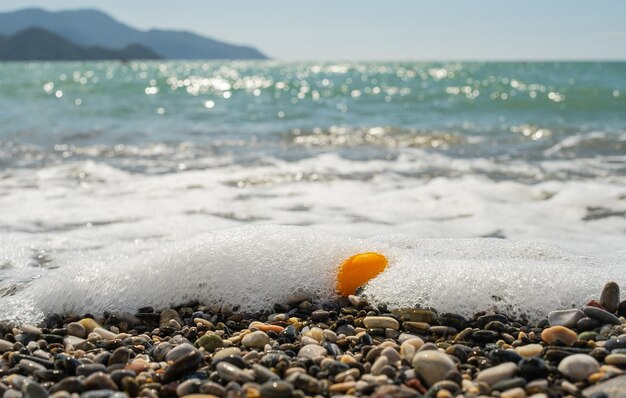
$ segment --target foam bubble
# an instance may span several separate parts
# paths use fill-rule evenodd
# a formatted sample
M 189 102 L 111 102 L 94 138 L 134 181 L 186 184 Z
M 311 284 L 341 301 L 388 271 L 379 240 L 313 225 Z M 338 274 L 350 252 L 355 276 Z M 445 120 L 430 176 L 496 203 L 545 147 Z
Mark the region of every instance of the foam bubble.
M 393 308 L 419 305 L 468 315 L 495 307 L 508 313 L 538 317 L 553 309 L 580 305 L 590 298 L 597 296 L 604 282 L 611 279 L 626 286 L 626 279 L 618 258 L 607 260 L 579 257 L 549 246 L 496 239 L 425 240 L 399 235 L 362 239 L 332 236 L 311 228 L 276 226 L 248 226 L 209 233 L 129 260 L 91 264 L 78 263 L 45 273 L 14 295 L 0 299 L 1 318 L 21 318 L 53 312 L 74 313 L 113 311 L 131 311 L 145 305 L 164 308 L 196 301 L 209 304 L 233 304 L 250 311 L 267 309 L 274 303 L 284 303 L 295 297 L 307 297 L 313 300 L 327 300 L 335 297 L 336 276 L 339 264 L 354 253 L 377 251 L 387 256 L 390 262 L 387 270 L 370 281 L 362 292 L 377 304 L 387 304 Z

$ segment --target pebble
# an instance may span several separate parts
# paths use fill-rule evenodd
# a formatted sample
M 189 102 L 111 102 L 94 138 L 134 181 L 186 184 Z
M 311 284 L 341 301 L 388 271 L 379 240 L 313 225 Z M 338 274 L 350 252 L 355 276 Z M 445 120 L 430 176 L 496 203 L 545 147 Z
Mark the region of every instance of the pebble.
M 599 371 L 600 366 L 596 359 L 586 354 L 575 354 L 568 356 L 561 361 L 558 366 L 558 371 L 560 372 L 569 379 L 573 381 L 583 381 L 592 374 Z
M 327 351 L 324 347 L 314 344 L 309 344 L 304 346 L 299 350 L 298 354 L 298 358 L 313 359 L 327 355 Z
M 363 319 L 363 324 L 369 329 L 384 328 L 382 329 L 389 328 L 394 330 L 398 330 L 400 326 L 398 321 L 393 318 L 389 317 L 374 316 L 370 316 Z
M 613 281 L 606 283 L 601 293 L 600 299 L 600 303 L 604 309 L 613 314 L 617 312 L 620 302 L 620 287 Z
M 194 347 L 188 343 L 185 343 L 178 345 L 169 351 L 165 357 L 165 360 L 169 362 L 172 361 L 176 361 L 182 357 L 190 353 L 195 352 L 200 352 Z
M 86 328 L 80 323 L 78 322 L 71 322 L 66 326 L 69 335 L 81 338 L 85 338 L 87 334 Z
M 13 350 L 14 346 L 14 343 L 8 341 L 3 339 L 0 339 L 0 353 L 4 353 Z
M 445 379 L 449 372 L 456 370 L 456 365 L 448 355 L 439 351 L 428 350 L 416 353 L 412 359 L 412 363 L 415 373 L 421 377 L 426 382 L 427 386 L 431 386 L 437 382 Z
M 489 385 L 492 385 L 502 380 L 510 378 L 516 373 L 518 369 L 515 363 L 508 362 L 493 367 L 482 370 L 477 375 L 475 380 L 478 382 L 483 382 Z
M 604 324 L 620 325 L 621 321 L 614 315 L 603 309 L 592 306 L 583 306 L 583 311 L 588 317 L 593 318 L 599 321 Z
M 563 326 L 553 326 L 543 330 L 541 334 L 541 339 L 547 343 L 551 345 L 557 343 L 555 342 L 560 342 L 568 346 L 572 346 L 577 340 L 577 334 L 570 329 Z
M 273 380 L 274 381 L 269 381 L 263 384 L 260 391 L 262 397 L 267 398 L 292 398 L 294 390 L 291 384 L 283 381 L 279 381 Z
M 82 325 L 84 328 L 87 334 L 91 333 L 96 328 L 101 327 L 101 325 L 93 319 L 91 318 L 84 318 L 77 322 Z
M 525 358 L 533 357 L 535 356 L 539 356 L 542 352 L 544 348 L 542 345 L 538 344 L 530 344 L 521 346 L 515 348 L 515 351 L 521 356 Z
M 615 398 L 624 398 L 626 395 L 626 375 L 622 375 L 613 378 L 596 384 L 592 386 L 586 388 L 582 391 L 582 395 L 587 398 L 591 398 L 593 397 L 598 398 L 602 397 Z M 595 395 L 597 394 L 605 394 L 603 395 Z
M 214 352 L 218 348 L 223 347 L 224 343 L 221 337 L 214 333 L 207 333 L 199 338 L 196 342 L 195 345 L 202 348 L 209 353 Z
M 620 367 L 626 366 L 626 354 L 620 353 L 616 353 L 614 354 L 610 354 L 605 357 L 604 362 L 609 365 L 614 365 Z
M 570 309 L 568 310 L 561 310 L 553 311 L 548 314 L 548 319 L 550 326 L 562 326 L 570 328 L 576 327 L 578 321 L 586 316 L 580 309 Z
M 269 336 L 265 332 L 261 331 L 256 331 L 251 333 L 250 333 L 243 337 L 242 343 L 245 347 L 262 349 L 265 345 L 269 343 Z

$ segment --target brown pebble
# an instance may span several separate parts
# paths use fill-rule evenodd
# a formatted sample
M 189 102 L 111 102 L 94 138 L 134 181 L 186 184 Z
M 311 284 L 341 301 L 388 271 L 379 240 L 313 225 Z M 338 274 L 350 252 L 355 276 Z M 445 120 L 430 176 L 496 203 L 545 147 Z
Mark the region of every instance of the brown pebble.
M 553 326 L 543 330 L 541 334 L 541 339 L 549 344 L 555 344 L 556 342 L 560 342 L 568 346 L 572 346 L 577 340 L 577 334 L 569 328 L 562 326 Z

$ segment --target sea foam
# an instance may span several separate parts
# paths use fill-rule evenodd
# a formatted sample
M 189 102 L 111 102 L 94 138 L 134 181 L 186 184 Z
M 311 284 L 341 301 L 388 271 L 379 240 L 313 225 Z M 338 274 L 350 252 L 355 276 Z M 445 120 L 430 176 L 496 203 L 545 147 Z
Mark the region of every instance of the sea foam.
M 598 294 L 604 282 L 613 280 L 626 286 L 625 272 L 616 259 L 604 260 L 575 256 L 556 248 L 538 244 L 515 242 L 499 239 L 418 239 L 401 235 L 393 235 L 364 239 L 332 236 L 311 227 L 249 226 L 212 232 L 187 241 L 173 244 L 127 260 L 78 263 L 47 272 L 33 279 L 28 286 L 11 296 L 0 298 L 1 318 L 31 318 L 52 312 L 81 314 L 108 311 L 131 311 L 145 305 L 164 308 L 194 301 L 210 304 L 233 304 L 246 311 L 269 309 L 271 305 L 305 297 L 318 302 L 335 298 L 336 276 L 340 264 L 352 254 L 376 250 L 389 258 L 389 267 L 364 287 L 362 293 L 377 304 L 386 304 L 391 308 L 421 306 L 468 315 L 478 311 L 495 309 L 515 315 L 525 314 L 532 318 L 540 317 L 549 311 L 579 305 Z

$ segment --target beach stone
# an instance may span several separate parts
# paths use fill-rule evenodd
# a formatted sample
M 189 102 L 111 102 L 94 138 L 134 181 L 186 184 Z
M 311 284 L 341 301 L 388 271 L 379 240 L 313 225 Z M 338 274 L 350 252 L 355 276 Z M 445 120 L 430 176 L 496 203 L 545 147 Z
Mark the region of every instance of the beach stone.
M 518 369 L 516 364 L 512 362 L 508 362 L 493 367 L 482 370 L 477 374 L 475 381 L 478 382 L 484 382 L 491 386 L 492 385 L 502 380 L 510 378 L 516 373 Z
M 182 356 L 177 358 L 175 362 L 167 368 L 163 376 L 165 382 L 176 380 L 186 374 L 191 372 L 195 370 L 199 367 L 203 360 L 203 356 L 200 351 L 194 348 L 194 350 L 188 352 Z
M 438 318 L 435 312 L 425 309 L 406 308 L 408 309 L 400 309 L 392 311 L 393 314 L 400 318 L 402 322 L 408 321 L 411 322 L 423 322 L 431 324 L 436 322 Z
M 261 331 L 256 331 L 243 336 L 242 343 L 245 347 L 262 349 L 270 341 L 269 337 L 265 332 Z
M 604 324 L 620 325 L 621 321 L 614 315 L 603 309 L 592 306 L 583 306 L 583 311 L 588 317 L 593 318 L 599 321 Z
M 619 336 L 616 338 L 611 338 L 607 340 L 606 340 L 604 348 L 609 352 L 615 349 L 622 349 L 626 348 L 626 338 L 624 337 Z
M 170 321 L 172 320 L 176 321 L 179 325 L 183 324 L 182 320 L 176 310 L 169 308 L 171 309 L 166 309 L 161 312 L 159 318 L 159 327 L 161 328 L 165 328 L 170 327 Z
M 440 351 L 429 350 L 423 351 L 416 353 L 411 361 L 416 374 L 420 376 L 429 387 L 441 380 L 444 380 L 449 372 L 456 370 L 456 366 L 453 360 L 446 354 Z
M 98 328 L 94 328 L 93 332 L 96 333 L 106 340 L 111 340 L 116 338 L 117 336 L 116 334 L 106 329 L 99 327 Z
M 76 370 L 76 375 L 79 376 L 88 376 L 94 373 L 99 372 L 103 372 L 107 371 L 105 365 L 101 364 L 97 364 L 93 363 L 95 364 L 83 364 L 77 367 Z
M 586 316 L 581 310 L 577 309 L 570 309 L 566 310 L 561 310 L 553 311 L 548 314 L 548 321 L 551 326 L 563 326 L 568 328 L 572 328 L 576 326 L 577 322 Z
M 560 372 L 569 379 L 573 381 L 583 381 L 592 374 L 599 371 L 600 366 L 596 359 L 586 354 L 575 354 L 568 356 L 561 361 L 558 366 L 558 371 Z
M 213 395 L 219 397 L 223 397 L 225 394 L 225 388 L 219 384 L 214 382 L 208 381 L 200 385 L 199 389 L 199 393 L 204 394 L 208 394 Z
M 379 356 L 374 362 L 372 365 L 371 370 L 371 374 L 376 375 L 380 375 L 383 368 L 388 365 L 389 361 L 387 357 L 385 356 Z
M 496 348 L 489 352 L 488 357 L 493 364 L 498 364 L 508 362 L 514 362 L 516 363 L 523 359 L 516 351 L 512 350 L 508 350 Z
M 613 314 L 617 312 L 620 302 L 620 289 L 617 283 L 611 281 L 606 283 L 602 291 L 600 299 L 600 304 L 609 312 Z
M 221 337 L 216 334 L 212 333 L 208 333 L 197 339 L 195 345 L 198 347 L 202 347 L 205 351 L 210 352 L 214 352 L 218 348 L 223 346 L 223 341 Z
M 626 300 L 625 300 L 621 302 L 620 303 L 618 308 L 617 315 L 622 317 L 626 317 Z
M 545 378 L 548 376 L 549 370 L 544 360 L 538 357 L 531 357 L 529 358 L 525 358 L 517 363 L 518 369 L 518 374 L 528 381 L 531 381 L 537 379 Z
M 8 341 L 3 339 L 0 339 L 0 353 L 6 353 L 4 352 L 12 351 L 14 346 L 14 343 Z
M 520 387 L 516 387 L 516 388 L 509 389 L 505 391 L 504 391 L 500 394 L 500 398 L 524 398 L 526 397 L 526 393 L 524 389 Z
M 86 334 L 93 332 L 95 328 L 101 327 L 101 325 L 93 319 L 91 318 L 84 318 L 77 322 L 80 324 L 85 328 Z
M 609 365 L 614 365 L 620 367 L 625 366 L 626 364 L 626 354 L 620 353 L 616 353 L 614 354 L 610 354 L 605 357 L 604 362 Z
M 228 381 L 250 381 L 249 378 L 243 370 L 232 364 L 224 361 L 218 363 L 216 367 L 219 376 L 224 379 Z
M 316 344 L 309 344 L 304 346 L 299 350 L 298 354 L 298 358 L 309 359 L 313 359 L 318 357 L 327 356 L 327 350 L 323 347 Z
M 481 316 L 477 319 L 477 323 L 480 328 L 484 328 L 487 324 L 493 321 L 497 321 L 507 325 L 509 319 L 505 316 L 500 314 L 491 314 L 489 315 L 485 315 Z
M 375 316 L 368 316 L 363 319 L 363 323 L 366 328 L 370 329 L 383 328 L 381 329 L 389 328 L 394 330 L 398 330 L 400 325 L 398 321 L 393 318 L 389 317 Z
M 22 386 L 21 390 L 24 398 L 48 398 L 48 392 L 39 384 L 33 381 L 29 381 Z
M 198 393 L 200 386 L 203 382 L 197 378 L 193 378 L 184 381 L 176 387 L 176 394 L 180 397 Z
M 26 359 L 21 359 L 18 364 L 18 366 L 21 370 L 25 371 L 30 374 L 36 371 L 45 371 L 46 369 L 44 366 L 33 361 Z
M 441 325 L 452 327 L 458 330 L 464 329 L 468 326 L 468 322 L 466 318 L 461 315 L 453 313 L 443 313 L 439 315 L 438 320 Z
M 595 394 L 604 393 L 606 398 L 626 398 L 626 375 L 621 375 L 602 382 L 596 384 L 592 386 L 586 388 L 582 391 L 582 395 L 587 398 L 599 396 Z
M 90 375 L 86 378 L 84 382 L 87 389 L 92 390 L 98 390 L 102 389 L 111 390 L 118 390 L 117 386 L 108 374 L 102 372 L 98 372 Z
M 262 398 L 292 398 L 294 390 L 293 386 L 289 383 L 283 381 L 273 380 L 267 382 L 262 385 L 260 390 Z
M 169 362 L 172 361 L 176 361 L 180 358 L 190 353 L 195 352 L 200 353 L 200 351 L 188 343 L 184 343 L 176 346 L 167 353 L 164 359 Z
M 85 338 L 87 334 L 86 328 L 80 323 L 78 322 L 72 322 L 67 325 L 67 330 L 69 335 L 81 338 Z
M 593 318 L 585 317 L 578 321 L 576 327 L 578 331 L 590 331 L 595 329 L 601 326 L 601 322 Z
M 117 364 L 126 364 L 130 359 L 133 352 L 132 350 L 126 347 L 119 347 L 114 350 L 110 357 L 108 361 L 108 365 Z
M 515 388 L 524 387 L 526 384 L 526 380 L 522 377 L 513 377 L 513 378 L 502 380 L 498 382 L 491 386 L 492 391 L 504 391 L 509 390 Z
M 521 356 L 525 358 L 533 357 L 535 356 L 539 356 L 543 350 L 543 346 L 539 344 L 530 344 L 521 346 L 515 348 L 515 351 Z
M 220 361 L 232 356 L 241 356 L 242 352 L 241 351 L 238 347 L 229 347 L 221 350 L 217 351 L 213 354 L 213 362 L 215 362 Z
M 398 352 L 392 347 L 387 347 L 381 352 L 381 356 L 387 357 L 389 361 L 389 363 L 394 363 L 400 360 L 401 358 Z
M 568 346 L 572 346 L 577 340 L 577 334 L 570 329 L 563 326 L 553 326 L 543 330 L 541 334 L 542 340 L 551 345 L 557 343 L 555 342 L 560 342 Z

